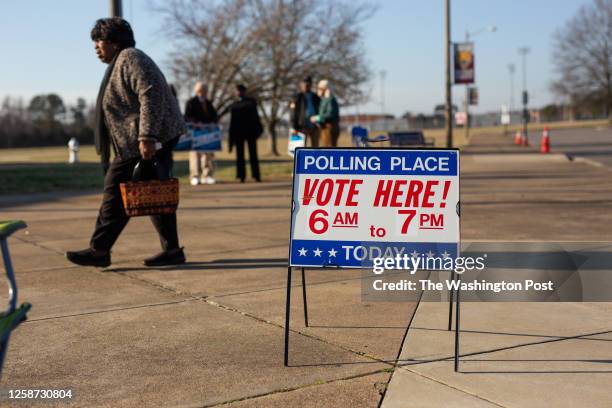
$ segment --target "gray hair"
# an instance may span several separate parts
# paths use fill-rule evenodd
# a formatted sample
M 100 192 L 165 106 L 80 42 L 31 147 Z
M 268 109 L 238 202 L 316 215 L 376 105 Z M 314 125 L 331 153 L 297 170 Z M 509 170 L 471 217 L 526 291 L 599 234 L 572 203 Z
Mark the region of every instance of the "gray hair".
M 329 97 L 333 95 L 332 87 L 328 79 L 323 79 L 318 82 L 318 88 L 322 88 L 326 91 L 323 92 L 324 97 Z

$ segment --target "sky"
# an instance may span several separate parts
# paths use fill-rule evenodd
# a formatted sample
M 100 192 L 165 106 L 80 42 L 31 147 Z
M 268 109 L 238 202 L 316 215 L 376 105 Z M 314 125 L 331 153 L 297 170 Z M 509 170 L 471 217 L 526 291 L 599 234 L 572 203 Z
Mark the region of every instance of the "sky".
M 33 95 L 56 92 L 68 103 L 72 103 L 79 97 L 84 97 L 90 104 L 94 102 L 105 67 L 96 57 L 89 33 L 97 18 L 109 16 L 109 0 L 0 0 L 0 101 L 6 96 L 21 97 L 27 102 Z M 497 111 L 510 100 L 510 78 L 508 64 L 516 64 L 514 102 L 518 107 L 522 85 L 521 61 L 517 49 L 523 46 L 531 48 L 527 58 L 527 84 L 531 106 L 543 106 L 557 100 L 548 88 L 556 73 L 551 58 L 553 33 L 575 14 L 581 5 L 594 0 L 451 0 L 451 23 L 452 41 L 464 41 L 466 30 L 474 33 L 487 26 L 496 26 L 496 32 L 484 31 L 472 38 L 475 44 L 476 84 L 479 90 L 479 105 L 471 108 L 472 112 Z M 358 108 L 360 112 L 381 113 L 383 88 L 385 112 L 398 116 L 407 112 L 431 114 L 435 106 L 444 102 L 444 0 L 379 0 L 377 13 L 363 25 L 366 58 L 370 62 L 374 75 L 366 88 L 371 90 L 371 102 Z M 166 71 L 170 40 L 160 33 L 161 17 L 152 10 L 151 0 L 123 0 L 123 16 L 132 24 L 138 47 L 147 53 Z M 464 96 L 464 86 L 453 86 L 453 101 L 460 107 Z M 345 107 L 344 112 L 353 114 L 357 107 Z M 383 87 L 379 73 L 384 70 L 386 74 Z

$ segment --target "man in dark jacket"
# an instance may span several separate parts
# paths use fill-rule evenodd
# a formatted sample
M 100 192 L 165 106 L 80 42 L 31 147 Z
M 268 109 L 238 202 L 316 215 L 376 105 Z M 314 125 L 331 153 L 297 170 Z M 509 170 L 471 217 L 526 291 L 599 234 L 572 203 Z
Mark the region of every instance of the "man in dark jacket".
M 313 116 L 318 115 L 319 111 L 320 100 L 319 96 L 311 91 L 312 83 L 312 79 L 309 75 L 300 84 L 300 91 L 296 96 L 291 105 L 292 113 L 291 122 L 294 130 L 304 133 L 306 136 L 307 144 L 309 142 L 312 147 L 319 147 L 319 128 L 309 120 Z
M 216 124 L 218 121 L 218 115 L 210 100 L 206 98 L 207 92 L 207 87 L 201 82 L 197 82 L 194 88 L 195 96 L 187 101 L 185 109 L 185 120 L 195 125 L 203 125 Z M 213 184 L 216 182 L 214 178 L 214 152 L 202 152 L 194 150 L 190 152 L 189 161 L 191 185 L 206 184 Z
M 257 152 L 257 140 L 263 132 L 263 128 L 260 121 L 255 100 L 246 96 L 246 89 L 244 85 L 236 85 L 236 95 L 238 99 L 230 108 L 231 114 L 229 132 L 229 151 L 231 152 L 234 145 L 236 146 L 237 162 L 237 177 L 244 183 L 246 176 L 244 144 L 247 141 L 252 176 L 257 182 L 261 182 Z
M 149 161 L 155 159 L 166 176 L 170 176 L 172 165 L 172 151 L 181 134 L 185 132 L 185 124 L 178 105 L 162 73 L 152 59 L 136 48 L 133 33 L 128 22 L 118 17 L 97 20 L 91 34 L 98 58 L 108 66 L 99 91 L 96 109 L 96 130 L 95 138 L 97 151 L 101 155 L 105 176 L 102 202 L 89 248 L 79 251 L 67 251 L 66 258 L 77 265 L 105 267 L 111 264 L 111 249 L 129 220 L 122 203 L 120 184 L 131 180 L 134 169 L 140 160 Z M 147 266 L 173 265 L 186 262 L 183 250 L 179 245 L 176 214 L 150 216 L 159 235 L 163 252 L 144 261 Z M 115 157 L 110 161 L 111 145 Z

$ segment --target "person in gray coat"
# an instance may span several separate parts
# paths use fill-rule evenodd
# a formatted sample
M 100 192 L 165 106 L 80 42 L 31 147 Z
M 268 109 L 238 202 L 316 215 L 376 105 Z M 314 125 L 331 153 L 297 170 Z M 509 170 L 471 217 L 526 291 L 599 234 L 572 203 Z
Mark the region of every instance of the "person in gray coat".
M 172 94 L 162 73 L 153 60 L 142 51 L 136 48 L 133 32 L 128 22 L 118 17 L 98 19 L 91 33 L 98 58 L 108 65 L 100 87 L 96 108 L 96 124 L 95 133 L 96 149 L 101 158 L 105 176 L 103 199 L 89 248 L 81 251 L 66 252 L 67 259 L 78 265 L 105 267 L 111 264 L 110 252 L 116 240 L 129 220 L 123 207 L 119 184 L 131 180 L 134 168 L 140 160 L 155 160 L 167 175 L 171 176 L 172 160 L 172 151 L 179 138 L 186 130 L 185 124 L 176 99 Z M 150 217 L 159 235 L 163 251 L 159 254 L 144 261 L 146 266 L 158 266 L 185 263 L 185 257 L 178 239 L 176 213 Z M 111 146 L 115 157 L 110 161 Z

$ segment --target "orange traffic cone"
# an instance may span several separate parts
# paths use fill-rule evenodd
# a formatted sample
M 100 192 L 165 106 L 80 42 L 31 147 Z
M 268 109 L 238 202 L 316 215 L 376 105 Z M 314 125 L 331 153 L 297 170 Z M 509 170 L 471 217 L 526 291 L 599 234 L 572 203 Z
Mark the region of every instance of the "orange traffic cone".
M 515 145 L 521 145 L 522 143 L 522 139 L 521 134 L 518 130 L 515 135 L 515 137 L 514 141 Z
M 541 141 L 540 152 L 543 153 L 549 153 L 550 151 L 550 144 L 548 128 L 546 126 L 543 131 L 542 139 Z
M 528 138 L 526 133 L 522 133 L 522 146 L 527 147 L 529 147 L 529 143 Z

